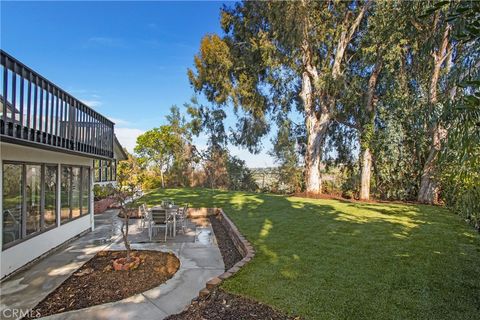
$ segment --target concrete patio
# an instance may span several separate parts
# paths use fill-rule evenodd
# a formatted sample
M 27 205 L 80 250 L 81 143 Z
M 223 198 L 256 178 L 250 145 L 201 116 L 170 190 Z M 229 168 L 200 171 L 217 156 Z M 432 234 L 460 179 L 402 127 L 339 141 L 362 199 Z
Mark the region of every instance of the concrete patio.
M 163 231 L 150 243 L 147 229 L 142 230 L 139 220 L 132 220 L 130 222 L 130 238 L 132 249 L 159 250 L 176 254 L 180 261 L 180 267 L 176 274 L 164 284 L 147 291 L 119 301 L 49 316 L 41 319 L 162 319 L 169 315 L 181 312 L 205 285 L 208 280 L 219 275 L 224 272 L 224 263 L 212 229 L 208 221 L 188 221 L 185 234 L 180 233 L 173 239 L 169 239 L 166 243 L 159 240 L 163 238 Z M 0 285 L 0 311 L 8 310 L 30 310 L 55 289 L 76 270 L 101 250 L 124 250 L 120 232 L 121 219 L 117 217 L 118 210 L 110 210 L 105 213 L 95 216 L 95 230 L 63 246 L 51 254 L 4 281 Z M 15 319 L 15 317 L 5 317 L 12 312 L 1 312 L 2 319 Z

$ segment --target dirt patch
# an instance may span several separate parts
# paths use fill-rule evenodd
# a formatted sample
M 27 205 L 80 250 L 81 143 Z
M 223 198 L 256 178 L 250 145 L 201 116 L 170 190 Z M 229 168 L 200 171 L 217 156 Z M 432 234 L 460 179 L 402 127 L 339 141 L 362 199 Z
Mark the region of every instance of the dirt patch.
M 218 219 L 218 216 L 208 216 L 209 219 L 215 234 L 218 244 L 220 250 L 224 261 L 225 269 L 226 271 L 232 267 L 238 262 L 243 259 L 243 257 L 238 250 L 225 227 Z
M 180 262 L 174 254 L 155 251 L 132 251 L 132 255 L 139 257 L 142 261 L 137 269 L 129 271 L 112 271 L 112 260 L 118 258 L 125 257 L 126 251 L 101 251 L 63 282 L 56 290 L 51 293 L 34 308 L 30 314 L 40 314 L 42 317 L 62 312 L 80 309 L 105 303 L 117 301 L 148 290 L 158 286 L 172 277 L 179 268 Z M 23 319 L 31 319 L 27 317 Z
M 276 310 L 269 306 L 244 297 L 228 293 L 221 289 L 215 289 L 209 296 L 195 300 L 186 310 L 179 314 L 171 316 L 165 319 L 172 320 L 218 320 L 257 319 L 285 320 L 290 319 L 299 319 L 301 318 L 288 316 Z

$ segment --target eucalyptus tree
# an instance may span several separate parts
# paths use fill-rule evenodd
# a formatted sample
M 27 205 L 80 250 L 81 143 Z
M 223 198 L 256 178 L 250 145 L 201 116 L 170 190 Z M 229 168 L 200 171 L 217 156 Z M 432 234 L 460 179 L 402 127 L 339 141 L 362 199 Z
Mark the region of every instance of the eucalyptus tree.
M 385 125 L 382 118 L 378 118 L 378 105 L 385 112 L 388 108 L 390 113 L 399 113 L 396 109 L 401 108 L 407 113 L 408 107 L 392 104 L 392 96 L 399 102 L 401 95 L 408 95 L 408 82 L 406 78 L 406 68 L 408 58 L 414 51 L 410 43 L 411 35 L 411 18 L 415 13 L 411 3 L 388 1 L 380 1 L 373 4 L 365 26 L 361 31 L 365 34 L 352 42 L 350 50 L 354 52 L 345 70 L 346 84 L 341 93 L 335 118 L 338 123 L 356 132 L 360 152 L 359 156 L 360 182 L 359 199 L 364 200 L 370 199 L 370 190 L 375 144 L 378 148 L 378 133 Z M 331 136 L 335 139 L 344 139 L 345 131 L 338 127 L 342 135 L 335 134 Z M 349 151 L 353 152 L 351 146 Z
M 171 130 L 171 134 L 175 136 L 177 144 L 172 150 L 172 162 L 168 172 L 168 176 L 174 186 L 189 186 L 191 177 L 195 166 L 199 159 L 196 156 L 196 149 L 192 142 L 191 124 L 186 121 L 185 116 L 181 114 L 180 110 L 175 104 L 170 108 L 170 112 L 166 117 L 167 122 Z
M 335 2 L 303 1 L 297 2 L 241 2 L 230 8 L 222 8 L 221 21 L 225 36 L 207 35 L 202 40 L 199 54 L 195 56 L 195 71 L 189 69 L 189 78 L 195 90 L 202 93 L 218 108 L 224 108 L 232 105 L 239 118 L 233 138 L 236 143 L 247 147 L 251 152 L 259 151 L 260 140 L 270 129 L 267 118 L 282 112 L 285 117 L 295 107 L 303 114 L 307 138 L 305 157 L 306 191 L 310 193 L 321 193 L 321 174 L 320 169 L 328 127 L 335 113 L 338 96 L 344 82 L 343 70 L 348 63 L 351 54 L 347 49 L 354 38 L 360 34 L 358 31 L 371 5 L 370 1 Z
M 454 4 L 448 14 L 447 19 L 452 26 L 452 37 L 461 49 L 456 55 L 451 74 L 448 87 L 448 102 L 440 120 L 442 126 L 447 129 L 447 137 L 440 154 L 441 180 L 443 187 L 446 204 L 470 221 L 480 230 L 480 93 L 480 1 L 463 1 Z M 445 4 L 433 7 L 434 11 L 442 10 Z

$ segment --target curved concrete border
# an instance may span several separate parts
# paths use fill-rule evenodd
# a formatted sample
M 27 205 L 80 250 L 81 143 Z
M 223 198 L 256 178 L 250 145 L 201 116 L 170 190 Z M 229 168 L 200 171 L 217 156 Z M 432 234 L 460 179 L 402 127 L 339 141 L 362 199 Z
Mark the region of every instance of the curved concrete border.
M 193 298 L 192 288 L 202 288 L 204 281 L 213 277 L 221 272 L 218 268 L 198 266 L 198 262 L 181 254 L 182 248 L 175 249 L 151 248 L 136 248 L 133 243 L 132 250 L 151 250 L 174 254 L 179 259 L 180 263 L 179 268 L 173 276 L 164 283 L 158 286 L 141 293 L 136 294 L 121 300 L 80 309 L 56 314 L 42 318 L 51 320 L 56 319 L 60 320 L 101 319 L 162 319 L 167 316 L 181 312 Z M 109 248 L 106 250 L 116 250 L 116 248 Z

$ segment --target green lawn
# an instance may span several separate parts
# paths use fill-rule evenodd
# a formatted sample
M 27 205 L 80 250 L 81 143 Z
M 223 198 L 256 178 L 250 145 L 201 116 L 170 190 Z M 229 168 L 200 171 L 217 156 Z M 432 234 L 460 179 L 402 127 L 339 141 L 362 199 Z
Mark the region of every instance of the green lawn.
M 252 297 L 284 311 L 299 315 L 307 319 L 480 319 L 480 236 L 457 216 L 442 208 L 417 205 L 351 203 L 346 201 L 306 199 L 265 194 L 252 194 L 239 192 L 214 191 L 203 189 L 171 189 L 154 191 L 143 198 L 150 205 L 160 203 L 162 198 L 171 198 L 178 202 L 188 202 L 194 207 L 223 207 L 225 211 L 255 247 L 257 252 L 256 257 L 235 276 L 224 283 L 222 287 L 231 292 Z

